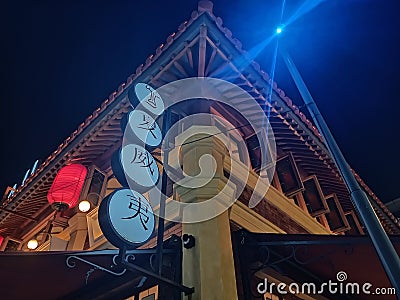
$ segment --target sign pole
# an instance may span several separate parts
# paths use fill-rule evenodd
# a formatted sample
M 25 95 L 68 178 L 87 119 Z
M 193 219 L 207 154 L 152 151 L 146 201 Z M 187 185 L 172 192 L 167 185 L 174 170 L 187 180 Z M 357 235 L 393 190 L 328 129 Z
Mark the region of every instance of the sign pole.
M 320 133 L 323 138 L 328 149 L 340 172 L 349 191 L 354 204 L 358 211 L 366 227 L 378 255 L 389 279 L 391 283 L 396 290 L 396 294 L 400 292 L 400 260 L 393 245 L 392 244 L 373 209 L 373 208 L 366 194 L 360 187 L 342 153 L 328 127 L 309 91 L 294 63 L 287 53 L 283 51 L 282 55 L 288 69 Z
M 157 241 L 156 249 L 157 265 L 157 270 L 159 275 L 162 276 L 162 266 L 163 246 L 163 242 L 165 227 L 165 219 L 164 221 L 165 215 L 166 196 L 167 188 L 167 182 L 168 178 L 167 176 L 166 169 L 168 165 L 169 141 L 165 141 L 167 146 L 164 149 L 164 153 L 162 153 L 163 157 L 163 167 L 161 193 L 160 204 L 160 208 L 158 220 Z M 164 113 L 163 119 L 162 134 L 164 137 L 170 126 L 170 109 L 167 108 Z

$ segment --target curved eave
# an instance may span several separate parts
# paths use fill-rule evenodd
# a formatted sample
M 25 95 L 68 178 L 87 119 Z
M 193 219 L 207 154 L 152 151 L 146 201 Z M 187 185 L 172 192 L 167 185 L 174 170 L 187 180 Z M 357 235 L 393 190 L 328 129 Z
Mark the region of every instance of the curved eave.
M 240 70 L 234 65 L 234 58 L 247 56 L 241 44 L 223 24 L 222 19 L 208 11 L 204 12 L 194 11 L 190 19 L 180 25 L 177 32 L 170 35 L 167 40 L 156 49 L 155 54 L 151 55 L 136 69 L 136 73 L 130 76 L 82 123 L 78 127 L 38 168 L 15 193 L 11 198 L 2 203 L 2 207 L 37 217 L 46 209 L 47 200 L 46 195 L 57 171 L 68 162 L 77 161 L 84 163 L 91 163 L 96 159 L 98 164 L 107 163 L 100 158 L 107 152 L 118 146 L 122 135 L 118 124 L 122 114 L 128 110 L 129 104 L 126 96 L 128 89 L 134 81 L 151 83 L 157 87 L 172 80 L 197 75 L 190 74 L 181 66 L 185 63 L 194 65 L 187 51 L 197 42 L 199 33 L 198 29 L 203 25 L 207 26 L 207 42 L 213 51 L 205 69 L 205 76 L 222 78 L 237 84 L 246 90 L 264 107 L 270 106 L 271 112 L 271 123 L 275 132 L 278 146 L 293 153 L 296 160 L 306 170 L 317 171 L 321 185 L 327 193 L 336 192 L 345 210 L 353 209 L 347 190 L 328 152 L 316 127 L 269 77 L 256 62 L 250 61 Z M 356 178 L 369 195 L 386 230 L 390 233 L 400 233 L 400 225 L 398 221 L 356 173 Z M 0 214 L 0 226 L 9 225 L 4 234 L 15 234 L 22 224 L 27 225 L 30 221 L 3 211 Z M 270 88 L 271 83 L 273 92 L 271 105 L 266 101 L 265 94 Z M 214 58 L 218 55 L 221 57 L 219 62 Z M 223 72 L 226 67 L 231 72 Z

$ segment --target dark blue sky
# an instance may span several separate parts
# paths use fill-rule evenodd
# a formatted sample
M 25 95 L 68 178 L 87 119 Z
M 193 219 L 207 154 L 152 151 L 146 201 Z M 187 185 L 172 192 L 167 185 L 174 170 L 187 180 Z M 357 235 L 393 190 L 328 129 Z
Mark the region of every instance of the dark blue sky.
M 173 32 L 191 13 L 197 6 L 196 0 L 143 1 L 20 1 L 16 0 L 0 3 L 1 59 L 1 135 L 0 188 L 2 194 L 6 186 L 20 181 L 36 159 L 45 159 L 113 91 Z M 288 49 L 349 163 L 384 202 L 400 197 L 399 180 L 400 161 L 397 148 L 399 136 L 398 129 L 400 93 L 400 16 L 400 2 L 396 0 L 325 0 L 289 25 L 280 39 L 281 45 Z M 250 50 L 271 34 L 280 18 L 282 0 L 244 0 L 237 1 L 215 0 L 214 12 L 243 44 L 243 49 Z M 301 106 L 300 99 L 282 60 L 278 58 L 275 79 L 279 86 Z M 255 59 L 267 73 L 272 66 L 272 43 Z M 304 1 L 287 0 L 283 20 L 287 20 Z

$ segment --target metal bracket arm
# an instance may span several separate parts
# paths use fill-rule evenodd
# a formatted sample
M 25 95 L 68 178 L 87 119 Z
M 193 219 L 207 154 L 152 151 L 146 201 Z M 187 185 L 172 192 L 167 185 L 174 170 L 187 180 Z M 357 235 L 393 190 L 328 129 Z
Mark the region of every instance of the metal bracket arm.
M 126 269 L 125 269 L 120 272 L 114 272 L 108 269 L 93 263 L 89 261 L 74 255 L 70 256 L 69 255 L 66 259 L 66 264 L 68 267 L 73 268 L 76 266 L 76 262 L 70 260 L 75 259 L 90 265 L 99 270 L 107 272 L 113 275 L 119 276 L 123 275 L 126 271 Z M 115 256 L 113 259 L 113 260 L 114 265 L 116 265 L 114 261 L 115 260 Z
M 176 288 L 185 293 L 185 295 L 189 295 L 195 292 L 193 287 L 188 287 L 161 276 L 144 268 L 127 261 L 128 258 L 129 260 L 129 254 L 128 257 L 121 261 L 121 264 L 127 269 L 131 271 L 138 271 L 143 274 L 156 279 L 166 284 Z

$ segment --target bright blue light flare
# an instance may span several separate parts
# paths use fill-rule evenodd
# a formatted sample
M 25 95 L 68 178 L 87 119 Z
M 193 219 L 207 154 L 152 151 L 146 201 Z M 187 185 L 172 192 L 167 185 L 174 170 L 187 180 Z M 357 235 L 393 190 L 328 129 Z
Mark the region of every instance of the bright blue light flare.
M 281 34 L 283 30 L 284 29 L 280 26 L 279 25 L 276 29 L 276 33 L 279 34 Z

